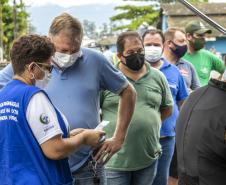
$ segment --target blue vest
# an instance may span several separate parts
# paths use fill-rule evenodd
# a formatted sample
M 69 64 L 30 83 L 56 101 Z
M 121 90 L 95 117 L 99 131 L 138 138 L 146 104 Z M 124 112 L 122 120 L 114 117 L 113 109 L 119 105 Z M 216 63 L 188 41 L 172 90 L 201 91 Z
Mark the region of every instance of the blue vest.
M 23 185 L 27 184 L 36 185 L 72 185 L 72 180 L 67 158 L 60 160 L 53 160 L 49 159 L 44 155 L 38 142 L 35 138 L 29 125 L 26 118 L 26 112 L 29 101 L 33 95 L 41 90 L 34 86 L 29 86 L 18 80 L 13 80 L 5 86 L 0 92 L 0 175 L 1 185 Z M 63 132 L 63 138 L 66 138 L 68 133 L 63 120 L 59 112 L 55 108 L 60 126 Z

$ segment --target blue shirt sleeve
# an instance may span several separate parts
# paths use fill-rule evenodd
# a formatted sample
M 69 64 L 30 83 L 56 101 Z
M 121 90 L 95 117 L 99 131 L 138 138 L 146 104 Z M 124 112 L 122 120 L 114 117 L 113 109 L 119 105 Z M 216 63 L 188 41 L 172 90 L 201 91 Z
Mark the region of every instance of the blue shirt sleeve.
M 188 92 L 187 87 L 183 78 L 181 74 L 179 75 L 179 79 L 178 84 L 179 82 L 178 86 L 179 84 L 178 92 L 176 97 L 176 101 L 179 101 L 184 100 L 188 97 L 189 93 Z
M 13 71 L 12 66 L 13 65 L 9 64 L 7 66 L 0 71 L 0 89 L 4 87 L 5 86 L 7 82 L 11 80 L 13 76 Z
M 123 91 L 122 90 L 128 86 L 128 82 L 126 78 L 123 74 L 122 72 L 117 69 L 109 62 L 103 56 L 103 60 L 101 64 L 100 73 L 100 86 L 102 90 L 108 90 L 114 93 L 119 94 Z

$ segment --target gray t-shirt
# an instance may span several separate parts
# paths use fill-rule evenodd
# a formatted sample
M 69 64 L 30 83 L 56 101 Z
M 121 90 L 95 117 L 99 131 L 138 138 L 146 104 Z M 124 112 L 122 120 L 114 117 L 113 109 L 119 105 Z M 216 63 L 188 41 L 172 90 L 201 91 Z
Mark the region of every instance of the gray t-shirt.
M 200 87 L 200 83 L 196 72 L 195 69 L 192 64 L 188 62 L 183 59 L 180 59 L 176 64 L 177 67 L 179 68 L 180 72 L 184 79 L 186 83 L 188 89 L 194 90 Z

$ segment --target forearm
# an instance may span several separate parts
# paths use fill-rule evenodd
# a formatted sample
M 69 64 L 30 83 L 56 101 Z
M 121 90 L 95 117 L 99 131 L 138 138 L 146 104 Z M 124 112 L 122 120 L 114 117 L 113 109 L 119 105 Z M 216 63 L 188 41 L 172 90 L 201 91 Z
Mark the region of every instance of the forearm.
M 179 110 L 181 108 L 185 100 L 180 100 L 182 101 L 178 101 L 177 103 Z
M 71 153 L 77 150 L 83 145 L 87 145 L 95 148 L 99 146 L 100 139 L 104 134 L 105 136 L 105 132 L 89 129 L 75 129 L 69 134 L 73 137 L 67 138 L 62 139 L 61 135 L 58 135 L 54 137 L 42 144 L 41 145 L 42 150 L 45 155 L 49 158 L 54 160 L 58 160 L 66 157 Z
M 45 143 L 42 144 L 41 147 L 44 153 L 47 157 L 51 159 L 56 160 L 62 159 L 66 157 L 71 153 L 74 151 L 78 150 L 84 143 L 84 138 L 83 133 L 81 133 L 69 138 L 61 138 L 61 136 L 59 135 L 53 138 Z
M 172 114 L 172 106 L 168 106 L 168 107 L 161 108 L 160 110 L 161 116 L 161 120 L 163 121 L 167 118 Z
M 113 137 L 118 140 L 123 141 L 127 132 L 127 129 L 132 118 L 132 117 L 134 110 L 136 99 L 136 92 L 132 85 L 129 84 L 125 90 L 120 94 L 119 106 L 118 111 L 118 117 L 115 131 Z

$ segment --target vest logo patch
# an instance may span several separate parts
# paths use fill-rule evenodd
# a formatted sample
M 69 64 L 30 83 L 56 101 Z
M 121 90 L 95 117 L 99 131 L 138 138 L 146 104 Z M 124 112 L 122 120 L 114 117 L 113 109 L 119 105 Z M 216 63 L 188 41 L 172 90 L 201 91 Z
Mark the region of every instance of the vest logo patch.
M 50 118 L 48 117 L 49 116 L 44 113 L 43 112 L 40 116 L 40 118 L 39 118 L 41 123 L 46 124 L 48 124 L 50 122 Z

